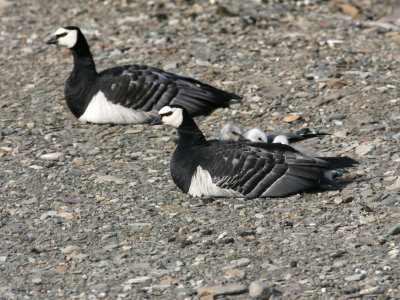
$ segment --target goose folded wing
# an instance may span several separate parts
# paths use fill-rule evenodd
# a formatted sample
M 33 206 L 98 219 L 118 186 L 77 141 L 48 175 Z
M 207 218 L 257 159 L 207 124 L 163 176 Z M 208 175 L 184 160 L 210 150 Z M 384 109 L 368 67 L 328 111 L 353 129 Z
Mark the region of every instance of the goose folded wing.
M 285 158 L 282 152 L 274 150 L 278 147 L 274 146 L 271 151 L 258 147 L 243 143 L 231 143 L 228 142 L 224 143 L 215 144 L 212 156 L 209 155 L 207 159 L 202 159 L 201 167 L 209 172 L 213 182 L 217 187 L 236 191 L 249 198 L 257 197 L 261 196 L 267 186 L 271 184 L 285 174 L 287 167 L 285 163 Z M 268 180 L 264 180 L 268 176 Z M 259 182 L 263 182 L 262 186 Z
M 210 112 L 217 107 L 226 105 L 230 99 L 239 99 L 240 97 L 215 88 L 190 77 L 169 73 L 157 68 L 143 65 L 128 65 L 106 70 L 100 73 L 100 87 L 109 101 L 127 107 L 140 111 L 160 110 L 164 105 L 173 104 L 181 105 L 186 108 L 191 115 L 201 114 Z
M 324 175 L 325 171 L 335 168 L 331 161 L 327 161 L 323 158 L 305 157 L 289 146 L 278 144 L 261 144 L 256 145 L 252 143 L 243 144 L 227 143 L 222 143 L 214 145 L 214 155 L 202 160 L 201 167 L 209 172 L 213 183 L 220 188 L 235 190 L 248 198 L 274 196 L 284 196 L 312 188 L 317 187 L 324 179 Z
M 167 73 L 159 69 L 146 66 L 136 65 L 128 65 L 106 70 L 100 73 L 100 78 L 99 83 L 101 91 L 105 94 L 106 98 L 113 103 L 117 104 L 140 111 L 145 111 L 158 110 L 162 107 L 169 104 L 178 94 L 179 89 L 174 79 L 173 74 Z

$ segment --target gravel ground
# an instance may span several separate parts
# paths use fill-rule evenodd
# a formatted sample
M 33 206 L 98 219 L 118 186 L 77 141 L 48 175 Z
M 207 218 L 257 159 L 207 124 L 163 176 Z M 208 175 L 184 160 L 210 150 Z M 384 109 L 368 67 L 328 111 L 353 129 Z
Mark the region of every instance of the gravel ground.
M 0 299 L 116 299 L 129 298 L 196 299 L 246 299 L 257 296 L 271 299 L 400 298 L 400 192 L 399 152 L 400 130 L 400 75 L 400 6 L 393 1 L 353 0 L 352 4 L 336 1 L 93 1 L 1 1 L 0 6 L 0 100 L 0 200 Z M 84 29 L 99 69 L 127 63 L 144 63 L 191 76 L 243 96 L 243 102 L 196 119 L 208 137 L 215 137 L 224 124 L 231 120 L 242 127 L 297 131 L 308 129 L 332 133 L 328 137 L 309 141 L 307 146 L 325 155 L 347 155 L 360 161 L 359 167 L 342 171 L 342 191 L 317 191 L 284 198 L 246 200 L 240 199 L 220 199 L 210 202 L 188 197 L 179 191 L 169 176 L 169 159 L 175 146 L 176 134 L 174 129 L 148 125 L 120 126 L 82 124 L 73 118 L 64 101 L 63 85 L 72 67 L 72 59 L 66 50 L 43 44 L 58 27 L 75 24 Z

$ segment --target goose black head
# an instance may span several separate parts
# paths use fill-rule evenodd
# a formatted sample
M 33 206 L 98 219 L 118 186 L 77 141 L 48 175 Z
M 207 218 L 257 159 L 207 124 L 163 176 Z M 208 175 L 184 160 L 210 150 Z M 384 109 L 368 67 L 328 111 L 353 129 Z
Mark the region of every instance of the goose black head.
M 46 44 L 56 44 L 68 47 L 69 49 L 73 48 L 76 44 L 77 43 L 79 34 L 81 34 L 79 28 L 74 26 L 69 26 L 65 27 L 62 27 L 58 29 L 57 30 L 53 36 L 47 41 L 46 40 Z

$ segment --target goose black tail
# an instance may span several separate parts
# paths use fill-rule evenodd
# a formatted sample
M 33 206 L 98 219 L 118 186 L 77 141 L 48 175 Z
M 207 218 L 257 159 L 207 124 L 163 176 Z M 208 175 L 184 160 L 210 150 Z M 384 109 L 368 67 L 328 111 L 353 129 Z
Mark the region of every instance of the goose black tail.
M 324 157 L 320 159 L 322 159 L 326 162 L 328 163 L 328 169 L 334 170 L 335 169 L 349 167 L 353 167 L 359 164 L 357 161 L 351 158 L 347 157 Z

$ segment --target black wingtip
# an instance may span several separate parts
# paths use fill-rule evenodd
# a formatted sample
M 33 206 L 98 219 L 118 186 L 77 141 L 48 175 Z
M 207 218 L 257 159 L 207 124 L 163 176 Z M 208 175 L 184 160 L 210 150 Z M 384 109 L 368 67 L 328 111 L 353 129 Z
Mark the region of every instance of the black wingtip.
M 329 162 L 332 168 L 333 169 L 349 167 L 354 167 L 358 165 L 359 163 L 359 162 L 351 158 L 345 156 L 343 157 L 327 157 L 321 158 L 327 162 Z

